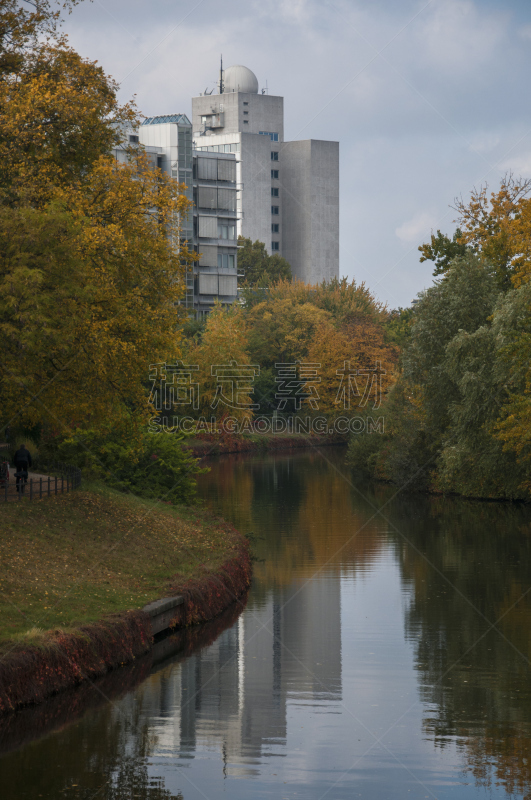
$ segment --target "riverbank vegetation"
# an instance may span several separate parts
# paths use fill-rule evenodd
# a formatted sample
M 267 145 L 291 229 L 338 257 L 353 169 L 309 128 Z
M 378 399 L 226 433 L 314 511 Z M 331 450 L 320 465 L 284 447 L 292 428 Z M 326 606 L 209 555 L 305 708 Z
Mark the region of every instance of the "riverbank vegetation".
M 458 201 L 459 227 L 452 239 L 438 232 L 421 248 L 422 258 L 435 262 L 436 284 L 422 293 L 408 317 L 399 378 L 383 404 L 386 431 L 383 437 L 355 436 L 350 444 L 348 460 L 357 471 L 376 478 L 393 481 L 401 487 L 457 493 L 480 498 L 531 500 L 531 198 L 531 183 L 506 176 L 499 190 L 488 194 L 486 187 L 472 193 L 469 203 Z
M 120 494 L 104 486 L 90 488 L 38 501 L 5 504 L 2 509 L 2 535 L 0 539 L 0 651 L 10 650 L 14 642 L 23 647 L 44 644 L 54 630 L 69 632 L 84 624 L 98 622 L 109 615 L 138 609 L 160 597 L 184 592 L 192 586 L 210 590 L 210 586 L 231 559 L 239 559 L 245 579 L 237 594 L 246 588 L 249 577 L 246 567 L 248 561 L 246 541 L 231 526 L 196 507 L 176 507 Z

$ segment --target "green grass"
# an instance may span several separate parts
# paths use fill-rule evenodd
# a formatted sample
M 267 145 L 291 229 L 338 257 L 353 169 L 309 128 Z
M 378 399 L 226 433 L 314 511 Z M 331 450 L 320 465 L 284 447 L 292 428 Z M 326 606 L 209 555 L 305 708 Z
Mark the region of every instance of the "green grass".
M 217 568 L 228 558 L 234 545 L 234 538 L 225 526 L 197 507 L 174 507 L 121 494 L 93 484 L 89 489 L 78 490 L 69 494 L 40 500 L 3 504 L 0 508 L 0 644 L 8 640 L 40 637 L 44 631 L 56 628 L 69 629 L 83 623 L 96 621 L 110 613 L 140 608 L 147 603 L 164 595 L 170 586 Z

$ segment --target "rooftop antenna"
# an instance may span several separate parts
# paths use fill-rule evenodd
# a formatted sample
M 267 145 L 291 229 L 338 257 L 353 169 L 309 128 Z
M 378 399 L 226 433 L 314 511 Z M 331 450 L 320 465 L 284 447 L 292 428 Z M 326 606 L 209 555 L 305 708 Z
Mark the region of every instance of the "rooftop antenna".
M 224 92 L 223 70 L 223 65 L 222 56 L 221 54 L 220 67 L 219 90 L 219 94 L 223 94 Z
M 266 79 L 266 84 L 265 88 L 262 88 L 262 92 L 261 90 L 262 95 L 268 94 L 268 83 Z

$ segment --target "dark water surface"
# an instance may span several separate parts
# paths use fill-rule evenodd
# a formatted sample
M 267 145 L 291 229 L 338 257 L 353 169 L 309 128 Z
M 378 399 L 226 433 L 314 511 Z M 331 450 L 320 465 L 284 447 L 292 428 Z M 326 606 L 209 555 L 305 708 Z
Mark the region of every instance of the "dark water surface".
M 157 657 L 137 664 L 94 688 L 88 687 L 11 718 L 0 731 L 0 764 L 0 796 L 10 800 L 21 798 L 120 800 L 294 798 L 341 800 L 348 798 L 531 798 L 531 508 L 398 494 L 392 487 L 353 485 L 343 465 L 343 451 L 331 448 L 292 455 L 226 457 L 212 464 L 211 472 L 201 478 L 201 493 L 210 505 L 246 533 L 253 532 L 257 557 L 253 585 L 246 608 L 238 618 L 233 610 L 202 633 L 188 634 Z

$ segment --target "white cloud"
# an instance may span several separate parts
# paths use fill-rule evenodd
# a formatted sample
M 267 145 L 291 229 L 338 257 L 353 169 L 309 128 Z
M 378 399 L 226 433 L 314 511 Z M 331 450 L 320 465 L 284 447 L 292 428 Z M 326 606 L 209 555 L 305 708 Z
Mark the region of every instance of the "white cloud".
M 394 230 L 396 235 L 404 244 L 411 244 L 420 241 L 426 234 L 432 230 L 437 220 L 434 214 L 427 212 L 419 212 Z
M 522 176 L 528 178 L 531 174 L 531 152 L 523 153 L 523 154 L 506 159 L 500 166 L 503 171 L 510 171 L 514 173 L 516 177 Z

